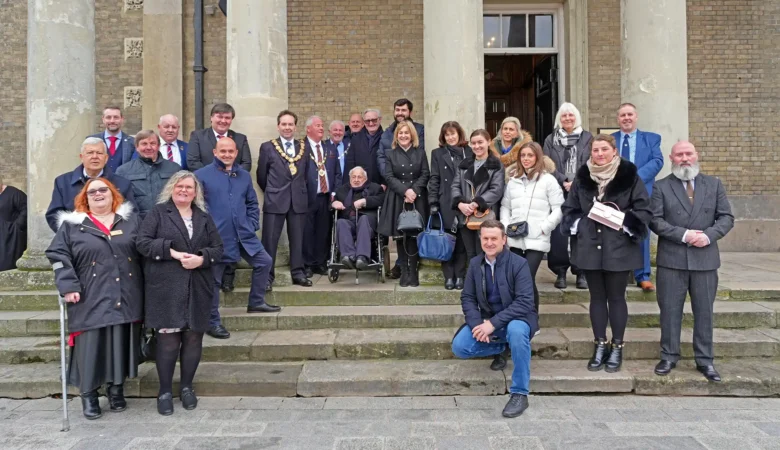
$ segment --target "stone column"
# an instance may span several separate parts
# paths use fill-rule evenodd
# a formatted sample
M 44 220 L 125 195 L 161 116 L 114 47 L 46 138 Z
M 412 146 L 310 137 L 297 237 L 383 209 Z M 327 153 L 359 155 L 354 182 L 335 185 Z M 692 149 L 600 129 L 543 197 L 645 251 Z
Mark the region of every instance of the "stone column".
M 438 137 L 440 128 L 443 123 L 450 120 L 457 120 L 468 134 L 475 129 L 484 127 L 485 113 L 482 0 L 460 0 L 456 2 L 448 0 L 425 0 L 424 5 L 424 106 L 426 133 L 426 147 L 429 151 L 438 147 Z
M 659 177 L 668 174 L 670 169 L 667 157 L 673 144 L 679 140 L 688 139 L 687 41 L 686 0 L 661 0 L 647 1 L 621 0 L 622 54 L 621 70 L 622 101 L 637 105 L 639 120 L 639 129 L 659 133 L 662 137 L 662 149 L 665 159 L 665 165 Z
M 95 53 L 94 0 L 70 0 L 66 2 L 55 2 L 43 0 L 28 0 L 28 14 L 27 139 L 28 250 L 17 266 L 22 269 L 49 269 L 50 265 L 44 255 L 53 235 L 43 217 L 51 199 L 54 179 L 62 173 L 71 171 L 77 165 L 81 142 L 93 132 L 95 121 Z
M 233 0 L 228 3 L 227 29 L 227 100 L 237 111 L 231 129 L 246 134 L 252 151 L 253 173 L 257 163 L 259 146 L 264 142 L 277 136 L 276 117 L 279 112 L 288 107 L 287 38 L 287 0 Z M 289 256 L 286 232 L 283 231 L 276 262 L 278 266 L 287 264 Z M 305 118 L 299 118 L 298 129 L 302 129 Z M 258 193 L 262 203 L 262 192 Z
M 157 0 L 143 2 L 143 34 L 144 38 L 143 61 L 143 84 L 142 129 L 156 129 L 160 116 L 170 113 L 176 115 L 182 122 L 183 102 L 183 44 L 182 21 L 182 0 Z

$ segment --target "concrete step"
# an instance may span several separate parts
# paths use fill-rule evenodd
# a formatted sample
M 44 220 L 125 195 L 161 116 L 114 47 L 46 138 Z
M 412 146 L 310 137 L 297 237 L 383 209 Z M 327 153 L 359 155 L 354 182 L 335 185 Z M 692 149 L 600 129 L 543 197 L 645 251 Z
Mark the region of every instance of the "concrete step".
M 503 371 L 489 370 L 489 360 L 460 361 L 380 360 L 361 361 L 314 361 L 283 363 L 201 363 L 195 378 L 194 388 L 200 396 L 346 397 L 359 396 L 505 395 L 511 382 L 511 364 Z M 563 394 L 586 393 L 658 395 L 765 396 L 780 396 L 780 370 L 777 360 L 758 359 L 721 360 L 716 363 L 724 381 L 712 384 L 694 370 L 691 361 L 684 361 L 667 377 L 656 377 L 652 371 L 655 361 L 626 361 L 621 371 L 614 374 L 587 371 L 584 360 L 533 360 L 531 370 L 531 392 L 535 394 Z M 39 398 L 61 393 L 59 365 L 54 362 L 22 365 L 0 365 L 0 397 L 15 398 Z M 159 385 L 156 370 L 152 364 L 142 364 L 138 378 L 125 382 L 125 394 L 130 397 L 156 397 Z M 179 375 L 174 374 L 174 392 L 178 391 Z M 77 389 L 70 387 L 69 394 L 77 394 Z
M 269 314 L 247 314 L 245 308 L 221 308 L 223 324 L 231 331 L 272 330 L 303 330 L 340 328 L 439 328 L 458 327 L 464 322 L 460 305 L 397 305 L 393 306 L 292 306 L 283 308 L 281 312 Z M 738 329 L 743 328 L 778 328 L 777 320 L 780 303 L 772 302 L 735 302 L 721 301 L 715 303 L 714 326 L 718 328 Z M 0 337 L 50 335 L 59 333 L 59 311 L 0 311 Z M 540 323 L 542 328 L 590 328 L 588 303 L 573 304 L 548 304 L 540 306 Z M 628 302 L 629 317 L 628 326 L 639 328 L 657 328 L 659 324 L 659 310 L 656 304 L 648 302 Z M 692 327 L 693 321 L 690 305 L 686 303 L 683 327 Z
M 301 330 L 234 331 L 230 339 L 220 340 L 205 336 L 204 341 L 203 362 L 241 362 L 323 360 L 406 359 L 436 360 L 452 359 L 451 342 L 456 328 L 433 328 L 429 329 L 389 328 L 385 329 L 337 329 Z M 738 330 L 716 328 L 714 332 L 716 357 L 737 358 L 780 357 L 780 329 L 754 329 Z M 545 328 L 531 341 L 534 359 L 588 359 L 593 351 L 592 334 L 588 328 Z M 18 364 L 59 361 L 58 336 L 43 337 L 20 337 L 0 338 L 0 364 Z M 660 329 L 629 328 L 625 335 L 624 359 L 657 359 L 659 354 Z M 682 333 L 682 358 L 692 358 L 692 329 L 684 329 Z

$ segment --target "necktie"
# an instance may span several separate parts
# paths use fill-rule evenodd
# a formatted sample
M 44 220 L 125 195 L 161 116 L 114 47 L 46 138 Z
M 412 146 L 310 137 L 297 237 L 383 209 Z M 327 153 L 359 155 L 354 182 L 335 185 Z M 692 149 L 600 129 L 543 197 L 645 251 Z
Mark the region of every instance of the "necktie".
M 621 157 L 626 160 L 630 161 L 630 154 L 629 135 L 625 134 L 623 136 L 623 142 L 621 152 Z
M 285 142 L 285 149 L 289 156 L 294 156 L 293 150 L 291 148 L 292 143 L 288 141 L 289 142 Z
M 694 202 L 694 189 L 692 180 L 688 180 L 687 182 L 686 180 L 686 190 L 688 198 L 692 206 Z
M 321 147 L 319 143 L 317 143 L 316 146 L 318 158 L 318 165 L 319 169 L 318 171 L 319 179 L 320 193 L 328 193 L 328 187 L 326 175 L 324 167 L 324 161 L 322 152 Z
M 172 144 L 168 143 L 167 146 L 167 159 L 170 161 L 174 161 L 172 148 Z
M 217 138 L 218 141 L 220 139 L 226 136 L 222 135 L 219 135 L 218 133 Z
M 115 136 L 109 136 L 110 143 L 109 148 L 109 152 L 112 157 L 116 152 L 116 141 L 119 139 Z

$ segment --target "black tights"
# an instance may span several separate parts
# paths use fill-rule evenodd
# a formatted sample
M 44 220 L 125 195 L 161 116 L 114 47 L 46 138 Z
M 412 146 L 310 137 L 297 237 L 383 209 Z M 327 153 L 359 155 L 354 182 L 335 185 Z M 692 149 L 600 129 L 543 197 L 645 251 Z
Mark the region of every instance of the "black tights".
M 203 333 L 191 331 L 183 331 L 175 333 L 157 333 L 156 365 L 160 384 L 159 394 L 172 393 L 173 376 L 177 360 L 180 355 L 180 387 L 192 387 L 193 379 L 201 358 Z
M 590 318 L 595 339 L 606 339 L 606 329 L 608 320 L 611 327 L 613 339 L 623 340 L 628 318 L 628 313 L 625 295 L 629 272 L 627 271 L 617 272 L 584 270 L 590 293 Z

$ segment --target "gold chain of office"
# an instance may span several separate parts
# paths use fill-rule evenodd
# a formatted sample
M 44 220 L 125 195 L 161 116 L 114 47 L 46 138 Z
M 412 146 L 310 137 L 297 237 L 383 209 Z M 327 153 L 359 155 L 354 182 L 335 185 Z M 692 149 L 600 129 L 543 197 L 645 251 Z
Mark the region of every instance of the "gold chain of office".
M 277 139 L 273 139 L 272 142 L 275 148 L 282 158 L 287 161 L 290 172 L 293 176 L 297 174 L 297 169 L 296 164 L 303 156 L 305 151 L 304 142 L 303 138 L 300 141 L 300 149 L 297 155 L 293 157 L 289 156 L 281 147 Z

